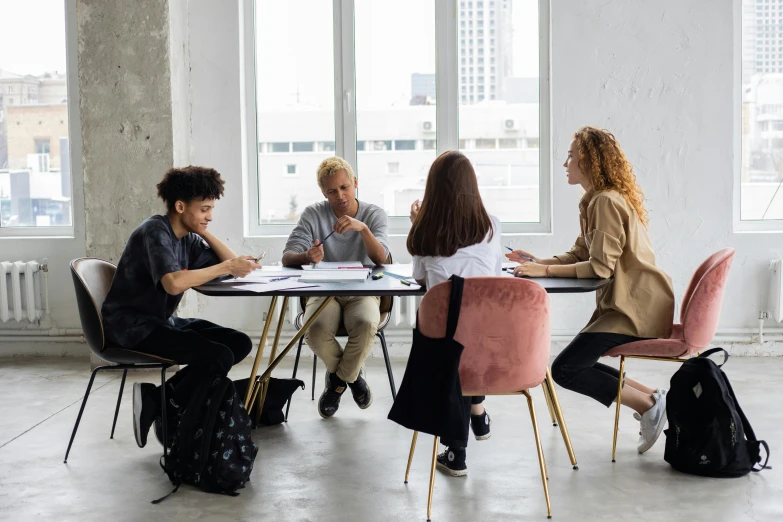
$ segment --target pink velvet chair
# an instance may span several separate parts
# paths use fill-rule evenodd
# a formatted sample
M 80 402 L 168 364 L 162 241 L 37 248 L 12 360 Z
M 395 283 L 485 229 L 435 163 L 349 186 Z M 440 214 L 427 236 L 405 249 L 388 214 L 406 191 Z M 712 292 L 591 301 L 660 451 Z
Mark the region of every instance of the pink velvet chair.
M 612 461 L 615 462 L 617 438 L 625 365 L 625 359 L 630 358 L 663 361 L 681 363 L 688 357 L 706 348 L 712 340 L 717 329 L 725 286 L 735 253 L 734 248 L 725 248 L 713 254 L 700 265 L 694 274 L 685 293 L 680 310 L 680 324 L 674 324 L 669 338 L 639 341 L 621 345 L 607 352 L 605 356 L 620 357 L 618 392 L 616 403 L 616 412 L 612 453 Z
M 475 277 L 465 279 L 460 318 L 454 339 L 464 346 L 459 371 L 463 396 L 522 394 L 526 396 L 534 431 L 548 514 L 551 518 L 551 508 L 547 483 L 546 465 L 539 435 L 534 406 L 529 389 L 543 384 L 545 394 L 554 406 L 568 447 L 570 443 L 557 400 L 548 367 L 550 351 L 550 302 L 546 291 L 538 284 L 530 280 L 501 277 Z M 445 338 L 451 282 L 447 281 L 431 288 L 423 298 L 418 311 L 418 328 L 423 335 L 432 338 Z M 430 520 L 439 437 L 435 437 L 431 464 L 427 516 Z M 405 478 L 407 484 L 418 432 L 414 432 Z M 575 457 L 571 461 L 576 466 Z

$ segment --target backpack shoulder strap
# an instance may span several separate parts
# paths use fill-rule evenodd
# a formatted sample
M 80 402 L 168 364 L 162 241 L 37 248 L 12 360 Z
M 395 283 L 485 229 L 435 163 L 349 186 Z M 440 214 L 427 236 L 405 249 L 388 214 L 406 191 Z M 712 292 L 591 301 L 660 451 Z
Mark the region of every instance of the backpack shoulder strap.
M 753 463 L 752 471 L 758 472 L 764 469 L 772 469 L 767 466 L 770 455 L 768 444 L 764 440 L 759 441 L 756 437 L 755 433 L 752 428 L 747 417 L 739 404 L 730 382 L 723 371 L 721 371 L 721 375 L 725 383 L 730 396 L 734 403 L 735 408 L 740 418 L 748 442 L 761 446 L 765 449 L 766 457 L 764 464 L 761 466 L 758 461 Z M 756 465 L 760 465 L 760 469 L 756 469 Z
M 464 284 L 464 279 L 461 277 L 456 275 L 452 275 L 449 280 L 451 281 L 451 290 L 448 313 L 447 322 L 446 337 L 449 341 L 453 340 L 457 328 L 461 307 Z
M 724 356 L 724 361 L 720 364 L 716 365 L 720 368 L 729 360 L 729 355 L 727 351 L 723 348 L 718 348 L 714 348 L 706 351 L 702 353 L 697 357 L 702 358 L 708 358 L 713 354 L 722 352 Z

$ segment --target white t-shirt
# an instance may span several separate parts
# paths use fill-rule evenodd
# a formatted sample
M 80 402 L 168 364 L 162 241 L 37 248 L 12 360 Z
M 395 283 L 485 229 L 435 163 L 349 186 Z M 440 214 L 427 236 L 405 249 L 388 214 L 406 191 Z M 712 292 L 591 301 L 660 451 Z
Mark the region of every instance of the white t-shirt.
M 490 215 L 494 233 L 489 240 L 489 232 L 483 242 L 468 246 L 460 249 L 453 255 L 449 257 L 423 256 L 413 256 L 412 262 L 413 268 L 413 277 L 417 280 L 426 280 L 427 289 L 447 280 L 453 275 L 464 277 L 493 276 L 502 276 L 501 223 L 496 217 Z

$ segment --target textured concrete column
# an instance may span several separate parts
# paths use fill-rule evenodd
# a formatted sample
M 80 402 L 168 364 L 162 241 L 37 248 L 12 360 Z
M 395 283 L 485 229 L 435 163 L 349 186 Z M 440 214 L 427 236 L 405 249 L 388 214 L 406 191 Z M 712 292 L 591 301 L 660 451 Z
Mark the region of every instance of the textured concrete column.
M 169 55 L 169 19 L 168 0 L 135 0 L 131 2 L 108 2 L 104 0 L 77 0 L 79 89 L 82 132 L 87 254 L 116 262 L 131 231 L 145 218 L 162 211 L 162 205 L 156 198 L 156 185 L 165 171 L 172 166 L 173 157 L 171 81 Z

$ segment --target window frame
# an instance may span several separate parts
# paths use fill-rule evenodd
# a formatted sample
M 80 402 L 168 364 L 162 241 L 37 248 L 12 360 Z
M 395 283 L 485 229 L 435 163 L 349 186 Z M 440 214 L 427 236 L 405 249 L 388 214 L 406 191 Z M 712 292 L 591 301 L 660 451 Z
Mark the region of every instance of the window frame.
M 287 237 L 296 224 L 260 224 L 256 89 L 256 65 L 255 0 L 240 0 L 239 48 L 240 52 L 240 85 L 243 185 L 245 201 L 244 210 L 245 237 Z M 459 34 L 457 0 L 434 0 L 435 15 L 436 75 L 437 80 L 436 129 L 436 155 L 448 150 L 459 150 L 459 108 L 461 100 L 458 81 L 460 66 L 458 62 Z M 342 157 L 353 166 L 357 166 L 355 74 L 355 4 L 354 0 L 333 0 L 333 19 L 335 155 Z M 539 221 L 530 223 L 514 222 L 503 222 L 503 235 L 552 234 L 551 116 L 550 63 L 551 43 L 550 0 L 539 0 Z M 389 216 L 389 235 L 407 235 L 410 228 L 409 216 Z
M 745 220 L 741 219 L 742 195 L 742 71 L 743 65 L 742 61 L 743 51 L 743 13 L 742 0 L 734 0 L 734 57 L 733 130 L 734 145 L 733 180 L 733 233 L 783 233 L 783 219 L 755 220 Z
M 49 238 L 60 239 L 74 239 L 77 229 L 81 235 L 84 230 L 84 210 L 82 168 L 82 150 L 78 64 L 78 22 L 76 10 L 76 0 L 64 0 L 64 11 L 66 62 L 66 79 L 67 99 L 66 108 L 68 116 L 68 136 L 70 163 L 71 217 L 71 224 L 67 226 L 0 227 L 0 241 L 4 238 L 31 239 Z

